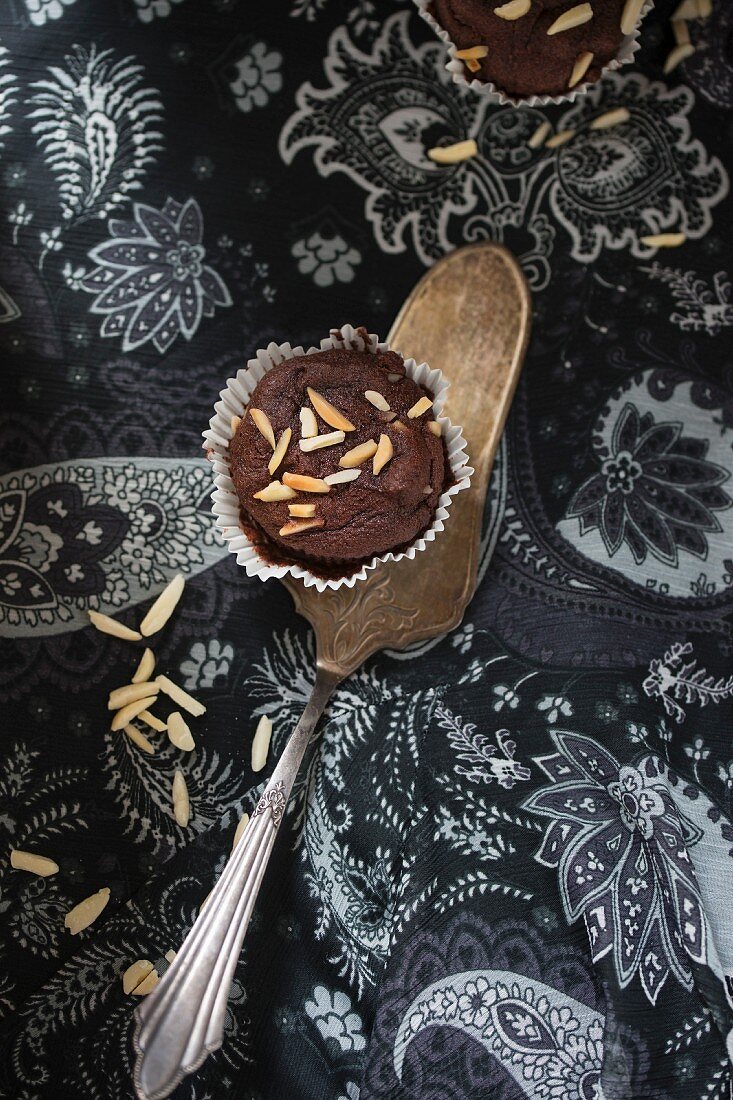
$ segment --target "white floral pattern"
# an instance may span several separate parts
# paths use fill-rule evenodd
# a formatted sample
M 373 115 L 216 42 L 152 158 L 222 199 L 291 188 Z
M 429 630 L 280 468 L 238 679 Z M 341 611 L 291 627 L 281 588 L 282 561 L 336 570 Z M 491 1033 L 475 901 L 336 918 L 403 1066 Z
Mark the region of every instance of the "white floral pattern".
M 276 50 L 269 50 L 264 42 L 258 41 L 245 53 L 233 62 L 234 74 L 229 80 L 229 87 L 238 109 L 244 113 L 248 113 L 254 109 L 266 106 L 272 96 L 282 89 L 282 75 L 280 71 L 283 56 Z
M 298 269 L 302 274 L 310 275 L 316 285 L 320 287 L 330 287 L 336 282 L 347 283 L 353 281 L 356 268 L 361 261 L 361 255 L 358 250 L 349 245 L 338 232 L 324 236 L 322 232 L 316 231 L 306 238 L 296 241 L 292 248 L 292 255 L 296 258 Z

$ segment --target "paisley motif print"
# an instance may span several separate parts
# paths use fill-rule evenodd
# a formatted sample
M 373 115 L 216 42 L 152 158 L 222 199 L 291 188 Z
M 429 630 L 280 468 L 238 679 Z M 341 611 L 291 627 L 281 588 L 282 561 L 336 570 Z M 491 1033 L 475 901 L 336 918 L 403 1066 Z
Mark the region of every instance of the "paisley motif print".
M 564 910 L 569 923 L 584 917 L 595 962 L 611 953 L 619 986 L 624 989 L 638 973 L 648 999 L 654 1004 L 670 973 L 687 989 L 693 988 L 689 959 L 701 964 L 707 962 L 708 923 L 689 852 L 705 835 L 680 810 L 670 795 L 662 762 L 656 757 L 643 757 L 632 765 L 621 765 L 603 746 L 586 736 L 555 729 L 552 734 L 558 752 L 534 760 L 552 780 L 551 785 L 535 792 L 524 803 L 525 809 L 549 819 L 542 845 L 534 857 L 546 866 L 557 868 Z
M 405 1013 L 394 1042 L 394 1069 L 400 1080 L 407 1046 L 427 1027 L 444 1026 L 459 1029 L 478 1041 L 504 1068 L 528 1100 L 595 1100 L 600 1094 L 600 1080 L 604 1054 L 603 1045 L 604 1017 L 558 990 L 515 973 L 493 970 L 475 970 L 449 975 L 424 989 Z
M 573 129 L 574 139 L 555 151 L 529 148 L 528 141 L 545 116 L 535 109 L 488 111 L 486 99 L 448 81 L 442 44 L 413 45 L 408 29 L 408 13 L 389 17 L 369 54 L 354 45 L 345 26 L 333 33 L 324 67 L 328 85 L 324 90 L 306 82 L 297 93 L 298 110 L 288 121 L 280 136 L 280 151 L 287 164 L 303 149 L 312 149 L 317 170 L 323 177 L 342 171 L 367 192 L 365 213 L 384 252 L 400 252 L 411 245 L 426 265 L 460 242 L 488 238 L 507 243 L 520 258 L 532 286 L 539 290 L 548 283 L 557 229 L 542 208 L 544 198 L 569 236 L 572 257 L 588 263 L 604 249 L 629 248 L 637 257 L 650 254 L 639 238 L 673 224 L 691 237 L 701 237 L 711 225 L 710 209 L 726 195 L 729 181 L 722 165 L 691 138 L 688 117 L 694 98 L 685 87 L 672 91 L 639 75 L 610 74 L 558 120 L 557 130 Z M 481 155 L 450 167 L 437 165 L 427 157 L 427 150 L 437 144 L 475 138 Z M 611 130 L 591 130 L 593 117 L 621 102 L 630 108 L 630 119 Z
M 139 459 L 109 459 L 59 463 L 19 472 L 0 479 L 0 635 L 55 634 L 88 626 L 87 608 L 116 613 L 151 596 L 177 572 L 192 573 L 207 567 L 224 556 L 207 519 L 206 506 L 210 482 L 205 460 Z

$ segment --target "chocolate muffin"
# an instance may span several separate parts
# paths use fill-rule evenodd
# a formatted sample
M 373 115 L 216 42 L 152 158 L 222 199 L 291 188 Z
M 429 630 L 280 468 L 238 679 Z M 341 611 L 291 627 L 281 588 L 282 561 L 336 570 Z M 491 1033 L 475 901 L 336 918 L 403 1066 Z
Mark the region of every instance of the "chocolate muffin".
M 509 7 L 504 0 L 434 0 L 429 12 L 448 33 L 459 51 L 480 47 L 487 47 L 486 56 L 464 59 L 467 79 L 479 78 L 514 96 L 559 95 L 568 92 L 578 83 L 598 80 L 606 65 L 616 57 L 623 36 L 621 26 L 624 0 L 591 0 L 590 4 L 579 5 L 577 0 L 531 0 L 527 12 L 517 18 L 502 18 L 495 10 Z M 592 17 L 580 25 L 554 31 L 553 26 L 564 13 L 579 8 L 584 9 L 577 14 L 582 18 L 591 9 Z M 588 65 L 578 78 L 578 72 Z
M 265 559 L 276 564 L 315 564 L 313 571 L 334 575 L 334 566 L 343 573 L 374 557 L 410 544 L 431 525 L 440 496 L 452 476 L 432 404 L 433 395 L 406 375 L 402 358 L 394 352 L 373 353 L 335 349 L 285 360 L 262 377 L 230 444 L 230 472 L 240 504 L 242 527 Z

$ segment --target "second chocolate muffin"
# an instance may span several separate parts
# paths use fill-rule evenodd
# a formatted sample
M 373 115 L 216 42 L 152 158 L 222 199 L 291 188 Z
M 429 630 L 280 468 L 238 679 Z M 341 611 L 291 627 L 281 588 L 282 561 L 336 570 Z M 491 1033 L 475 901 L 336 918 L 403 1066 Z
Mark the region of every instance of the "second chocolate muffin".
M 432 404 L 433 395 L 405 375 L 403 359 L 394 352 L 376 353 L 335 349 L 287 360 L 267 373 L 257 385 L 230 447 L 230 472 L 240 502 L 243 527 L 265 557 L 276 564 L 297 561 L 332 566 L 342 563 L 349 568 L 412 542 L 429 527 L 451 474 Z

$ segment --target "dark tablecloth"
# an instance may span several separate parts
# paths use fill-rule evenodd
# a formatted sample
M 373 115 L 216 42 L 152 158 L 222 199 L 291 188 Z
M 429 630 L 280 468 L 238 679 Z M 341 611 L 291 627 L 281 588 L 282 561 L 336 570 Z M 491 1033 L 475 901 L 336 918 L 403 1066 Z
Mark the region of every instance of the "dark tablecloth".
M 11 1098 L 129 1098 L 133 999 L 122 992 L 121 973 L 141 956 L 164 968 L 226 860 L 240 812 L 252 809 L 310 689 L 312 640 L 280 584 L 249 581 L 213 534 L 200 438 L 222 382 L 271 339 L 309 344 L 347 319 L 381 334 L 429 262 L 468 240 L 502 239 L 521 259 L 535 298 L 533 341 L 495 469 L 486 517 L 480 586 L 461 629 L 430 646 L 375 657 L 336 692 L 314 757 L 299 783 L 233 984 L 225 1044 L 177 1096 L 329 1100 L 716 1098 L 728 1096 L 733 960 L 732 852 L 733 314 L 730 279 L 731 6 L 720 0 L 708 22 L 689 24 L 698 52 L 666 78 L 661 65 L 672 43 L 667 2 L 646 20 L 640 63 L 612 74 L 577 103 L 547 111 L 500 109 L 448 81 L 442 48 L 406 2 L 275 0 L 259 6 L 228 0 L 9 0 L 0 17 L 0 338 L 3 366 L 0 591 L 0 691 L 2 696 L 0 1001 L 7 1017 L 0 1087 Z M 152 757 L 109 728 L 106 693 L 131 677 L 139 652 L 88 627 L 89 607 L 135 625 L 144 606 L 178 570 L 189 580 L 179 610 L 155 645 L 159 668 L 207 703 L 190 756 L 156 736 Z M 63 927 L 68 908 L 104 886 L 112 899 L 97 923 L 75 939 Z M 480 155 L 448 169 L 426 160 L 431 145 L 475 136 Z M 267 772 L 250 771 L 251 731 L 262 713 L 276 724 Z M 8 867 L 11 846 L 56 859 L 60 872 L 43 880 Z M 172 819 L 169 782 L 177 765 L 187 776 L 193 814 L 186 830 Z M 527 141 L 544 116 L 576 136 L 557 150 L 530 150 Z M 653 251 L 640 237 L 669 228 L 688 236 L 678 251 Z M 613 130 L 590 130 L 593 117 L 624 104 L 631 117 Z

